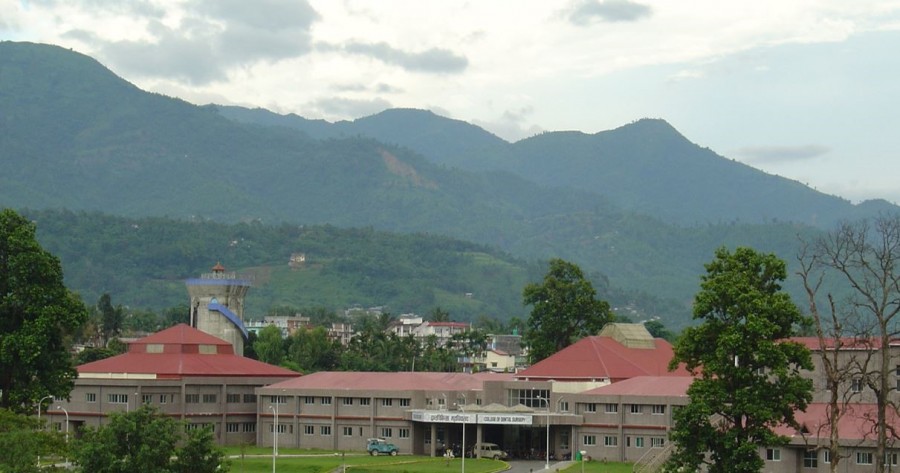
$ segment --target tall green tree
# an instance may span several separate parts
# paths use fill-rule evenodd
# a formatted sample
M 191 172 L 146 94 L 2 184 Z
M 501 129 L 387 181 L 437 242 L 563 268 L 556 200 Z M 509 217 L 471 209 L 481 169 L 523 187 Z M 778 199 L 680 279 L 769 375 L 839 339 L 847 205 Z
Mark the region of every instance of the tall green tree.
M 87 428 L 73 447 L 74 460 L 84 472 L 99 473 L 129 473 L 137 471 L 151 473 L 211 473 L 228 471 L 229 467 L 222 452 L 215 444 L 214 438 L 208 429 L 191 430 L 185 433 L 183 425 L 172 418 L 161 414 L 150 406 L 145 405 L 126 413 L 112 413 L 107 424 L 96 429 Z
M 62 437 L 58 433 L 41 430 L 35 417 L 15 413 L 5 409 L 0 409 L 0 464 L 0 472 L 35 473 L 41 470 L 37 466 L 37 457 L 61 453 L 65 447 Z
M 259 361 L 275 365 L 281 364 L 285 357 L 285 347 L 286 343 L 282 336 L 282 332 L 280 328 L 274 325 L 268 325 L 259 331 L 256 341 L 252 344 L 254 352 L 257 356 Z
M 111 296 L 107 293 L 103 293 L 99 299 L 96 308 L 101 320 L 101 331 L 103 338 L 104 344 L 121 333 L 125 317 L 124 312 L 124 308 L 120 305 L 114 307 L 111 301 Z
M 778 425 L 797 426 L 793 412 L 805 409 L 812 397 L 812 382 L 802 376 L 802 372 L 813 368 L 810 352 L 805 346 L 785 340 L 794 335 L 804 318 L 780 285 L 786 277 L 785 263 L 772 254 L 761 254 L 750 248 L 740 247 L 732 253 L 723 247 L 717 250 L 713 261 L 705 266 L 707 274 L 701 277 L 701 288 L 695 298 L 693 318 L 701 323 L 685 330 L 675 345 L 670 370 L 682 363 L 696 378 L 688 389 L 689 403 L 674 413 L 675 425 L 670 436 L 676 447 L 669 464 L 672 471 L 707 471 L 711 473 L 747 473 L 760 471 L 764 463 L 758 452 L 759 447 L 775 447 L 785 444 L 789 439 L 775 434 L 773 430 Z
M 61 265 L 58 259 L 40 246 L 35 237 L 35 225 L 12 210 L 0 210 L 0 408 L 31 411 L 34 402 L 48 394 L 64 397 L 69 395 L 76 372 L 63 335 L 74 333 L 87 320 L 88 312 L 79 298 L 65 287 Z
M 585 278 L 580 268 L 575 264 L 559 259 L 554 259 L 549 262 L 549 269 L 541 284 L 532 283 L 525 286 L 523 293 L 524 304 L 534 307 L 528 319 L 524 340 L 529 347 L 530 362 L 534 363 L 543 359 L 566 347 L 583 337 L 597 334 L 612 318 L 608 302 L 596 299 L 596 292 L 591 282 Z

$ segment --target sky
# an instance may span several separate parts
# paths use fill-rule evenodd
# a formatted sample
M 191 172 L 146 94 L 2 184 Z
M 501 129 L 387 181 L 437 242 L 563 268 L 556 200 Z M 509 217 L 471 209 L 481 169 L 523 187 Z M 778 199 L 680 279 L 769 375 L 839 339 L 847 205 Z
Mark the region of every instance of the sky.
M 877 198 L 900 202 L 900 0 L 563 0 L 369 0 L 0 0 L 0 40 L 27 41 L 60 45 L 88 55 L 138 87 L 195 103 L 240 105 L 332 121 L 357 119 L 390 108 L 419 108 L 475 124 L 511 142 L 545 131 L 576 130 L 590 134 L 616 128 L 642 118 L 663 118 L 690 140 L 723 156 L 855 202 Z

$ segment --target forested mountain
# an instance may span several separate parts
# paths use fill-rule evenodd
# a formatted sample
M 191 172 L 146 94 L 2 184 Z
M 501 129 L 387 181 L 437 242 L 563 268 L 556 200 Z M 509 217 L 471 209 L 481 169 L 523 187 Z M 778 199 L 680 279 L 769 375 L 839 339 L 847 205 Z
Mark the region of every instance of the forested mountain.
M 538 184 L 555 188 L 586 191 L 601 196 L 624 210 L 652 216 L 666 222 L 682 225 L 698 225 L 737 222 L 749 223 L 792 222 L 827 228 L 841 220 L 861 218 L 900 208 L 885 201 L 875 200 L 855 205 L 840 197 L 824 194 L 796 181 L 768 174 L 693 144 L 663 119 L 643 119 L 616 129 L 592 134 L 577 132 L 548 132 L 511 144 L 473 125 L 439 116 L 424 110 L 394 109 L 356 120 L 333 123 L 307 120 L 296 116 L 282 116 L 263 110 L 216 106 L 222 115 L 239 122 L 288 127 L 302 131 L 313 137 L 364 136 L 406 147 L 437 163 L 471 171 L 504 171 Z
M 684 326 L 703 268 L 717 246 L 745 244 L 793 260 L 799 233 L 810 235 L 817 230 L 791 221 L 809 222 L 807 201 L 817 203 L 816 222 L 827 221 L 859 210 L 847 203 L 727 160 L 691 144 L 665 122 L 647 120 L 599 134 L 548 133 L 511 145 L 474 126 L 421 111 L 395 110 L 351 122 L 333 124 L 292 116 L 282 117 L 263 111 L 199 106 L 137 89 L 88 57 L 54 46 L 4 42 L 0 44 L 0 163 L 0 207 L 72 210 L 69 226 L 97 212 L 134 219 L 165 216 L 197 231 L 163 230 L 157 239 L 183 248 L 189 262 L 118 280 L 109 272 L 102 289 L 86 276 L 101 268 L 124 268 L 145 262 L 115 259 L 120 252 L 141 251 L 156 240 L 126 242 L 124 233 L 82 242 L 86 246 L 106 245 L 82 259 L 71 247 L 63 261 L 76 289 L 88 293 L 107 290 L 137 295 L 134 285 L 175 284 L 221 259 L 228 267 L 284 267 L 295 235 L 289 234 L 277 245 L 232 261 L 196 241 L 216 234 L 197 225 L 260 225 L 266 228 L 309 228 L 328 224 L 344 228 L 366 228 L 363 237 L 386 231 L 447 236 L 497 248 L 529 263 L 557 256 L 577 263 L 622 304 L 657 307 L 643 316 L 664 315 L 667 326 Z M 430 292 L 415 282 L 425 270 L 369 264 L 358 282 L 331 282 L 353 296 L 356 286 L 377 285 L 408 271 L 411 295 Z M 670 207 L 690 207 L 694 201 L 718 202 L 726 213 L 729 201 L 718 182 L 735 192 L 734 214 L 725 219 L 704 207 L 686 209 L 680 214 Z M 316 291 L 322 288 L 273 284 L 255 292 L 268 301 L 291 300 L 290 291 Z M 490 292 L 519 293 L 522 273 L 515 278 L 499 278 L 509 292 L 490 288 Z M 508 301 L 471 310 L 498 310 L 500 318 L 513 314 Z M 770 209 L 796 207 L 797 219 L 769 215 Z M 67 249 L 65 233 L 40 229 L 44 235 L 57 235 L 53 248 Z M 431 288 L 458 294 L 462 286 Z M 706 222 L 688 227 L 672 221 Z M 761 202 L 754 217 L 743 217 Z M 765 192 L 786 200 L 766 200 Z

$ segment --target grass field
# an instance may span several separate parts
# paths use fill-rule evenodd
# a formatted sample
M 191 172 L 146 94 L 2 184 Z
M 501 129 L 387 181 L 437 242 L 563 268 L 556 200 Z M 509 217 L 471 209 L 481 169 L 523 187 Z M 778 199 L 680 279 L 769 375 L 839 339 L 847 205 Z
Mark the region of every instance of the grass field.
M 276 471 L 288 473 L 327 473 L 339 471 L 343 465 L 349 473 L 403 472 L 440 473 L 454 472 L 460 469 L 461 458 L 454 458 L 448 465 L 445 459 L 420 456 L 401 455 L 396 457 L 386 456 L 373 457 L 357 452 L 341 454 L 329 452 L 291 449 L 281 449 L 276 460 Z M 235 473 L 266 473 L 272 470 L 271 449 L 255 447 L 245 447 L 242 453 L 238 447 L 225 449 L 231 461 L 231 471 Z M 507 466 L 506 462 L 484 459 L 466 459 L 466 473 L 493 473 L 505 470 Z M 631 464 L 608 463 L 592 461 L 583 464 L 585 473 L 631 473 Z M 566 473 L 580 473 L 583 466 L 579 463 L 565 470 Z

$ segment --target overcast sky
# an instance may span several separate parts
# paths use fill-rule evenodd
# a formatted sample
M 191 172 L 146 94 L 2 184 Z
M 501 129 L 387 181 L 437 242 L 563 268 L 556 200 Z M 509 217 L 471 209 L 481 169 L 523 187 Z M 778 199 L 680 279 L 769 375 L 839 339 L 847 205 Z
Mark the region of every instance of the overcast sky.
M 840 0 L 570 0 L 371 1 L 331 0 L 0 0 L 0 39 L 58 44 L 88 54 L 139 87 L 198 103 L 237 104 L 332 121 L 362 117 L 393 107 L 421 108 L 478 125 L 511 142 L 541 131 L 578 130 L 589 133 L 612 129 L 644 117 L 664 118 L 693 142 L 773 174 L 784 176 L 855 202 L 878 197 L 900 204 L 900 1 Z

